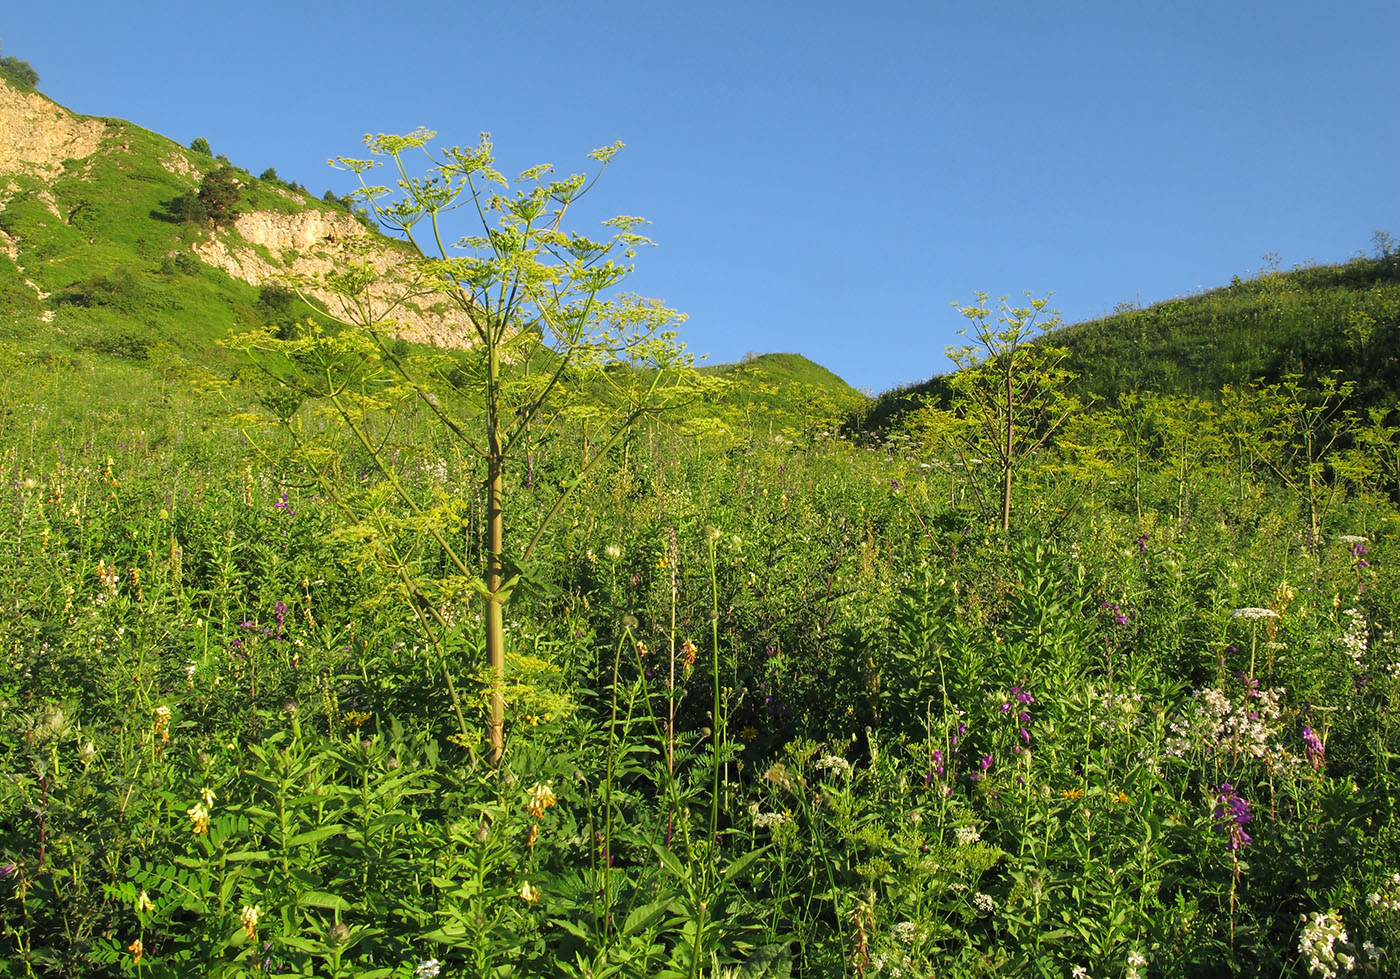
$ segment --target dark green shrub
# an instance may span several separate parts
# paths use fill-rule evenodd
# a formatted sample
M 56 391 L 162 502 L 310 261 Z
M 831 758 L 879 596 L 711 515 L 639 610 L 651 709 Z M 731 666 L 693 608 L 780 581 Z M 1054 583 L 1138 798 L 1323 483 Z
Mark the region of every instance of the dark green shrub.
M 208 219 L 215 225 L 231 223 L 238 213 L 237 206 L 241 197 L 241 185 L 235 170 L 229 166 L 224 166 L 205 176 L 197 196 Z
M 28 62 L 20 60 L 11 56 L 0 58 L 0 75 L 13 85 L 24 90 L 33 90 L 39 81 L 39 75 Z
M 135 311 L 143 302 L 145 290 L 134 272 L 129 269 L 121 268 L 106 274 L 95 275 L 84 281 L 74 284 L 54 298 L 60 303 L 84 308 L 103 307 L 129 312 Z
M 206 138 L 202 137 L 197 137 L 190 143 L 190 149 L 195 152 L 208 156 L 212 156 L 212 150 Z

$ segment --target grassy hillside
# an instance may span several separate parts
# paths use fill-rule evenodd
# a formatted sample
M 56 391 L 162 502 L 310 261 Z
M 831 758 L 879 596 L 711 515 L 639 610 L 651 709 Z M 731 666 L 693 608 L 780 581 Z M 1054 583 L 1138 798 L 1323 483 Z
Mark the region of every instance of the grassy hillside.
M 1067 326 L 1046 336 L 1046 341 L 1069 349 L 1068 366 L 1079 377 L 1074 388 L 1081 396 L 1114 405 L 1123 394 L 1147 392 L 1215 398 L 1226 384 L 1237 387 L 1257 381 L 1273 383 L 1292 373 L 1311 381 L 1335 371 L 1356 384 L 1351 407 L 1393 406 L 1400 387 L 1400 257 L 1391 256 L 1268 274 L 1192 297 L 1176 299 Z M 944 399 L 947 393 L 946 378 L 936 377 L 881 394 L 860 418 L 859 427 L 870 432 L 886 429 L 925 398 Z
M 1400 383 L 1400 257 L 1358 259 L 1341 266 L 1321 266 L 1265 275 L 1191 298 L 1174 300 L 1067 327 L 1053 335 L 1052 342 L 1067 347 L 1083 393 L 1113 401 L 1122 393 L 1147 391 L 1210 397 L 1227 384 L 1236 386 L 1261 379 L 1270 384 L 1293 372 L 1312 379 L 1337 370 L 1357 384 L 1356 403 L 1370 405 L 1393 399 Z
M 73 116 L 55 105 L 43 119 L 70 119 L 99 133 L 95 150 L 87 155 L 49 162 L 13 164 L 0 173 L 0 228 L 10 255 L 0 257 L 0 328 L 11 342 L 92 350 L 138 360 L 162 344 L 194 359 L 219 359 L 213 341 L 235 327 L 266 324 L 288 310 L 267 300 L 263 290 L 198 260 L 191 246 L 223 231 L 175 217 L 180 198 L 195 195 L 205 175 L 227 164 L 122 120 Z M 310 209 L 346 211 L 275 180 L 260 180 L 234 167 L 241 191 L 239 209 L 287 215 Z M 37 93 L 22 94 L 0 81 L 0 94 L 25 113 L 37 114 L 46 100 Z M 34 320 L 49 324 L 36 332 Z M 12 124 L 30 125 L 28 117 Z

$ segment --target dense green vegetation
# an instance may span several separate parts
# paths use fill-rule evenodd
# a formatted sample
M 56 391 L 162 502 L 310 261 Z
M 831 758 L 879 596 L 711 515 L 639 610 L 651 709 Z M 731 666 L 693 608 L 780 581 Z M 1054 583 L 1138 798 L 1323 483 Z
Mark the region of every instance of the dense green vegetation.
M 1190 391 L 1166 368 L 1110 371 L 1133 336 L 1075 326 L 1024 346 L 1016 309 L 968 306 L 988 341 L 960 376 L 874 436 L 842 437 L 839 422 L 865 401 L 831 373 L 789 353 L 701 370 L 684 398 L 620 431 L 599 423 L 605 392 L 647 387 L 656 368 L 597 360 L 560 375 L 574 392 L 548 424 L 524 425 L 501 473 L 509 503 L 504 685 L 487 668 L 482 576 L 494 544 L 478 389 L 482 351 L 433 351 L 334 324 L 276 285 L 254 289 L 183 256 L 201 222 L 178 223 L 163 202 L 193 192 L 218 163 L 191 151 L 185 178 L 150 160 L 173 145 L 111 121 L 132 150 L 74 162 L 46 193 L 68 207 L 94 184 L 133 187 L 55 221 L 33 176 L 0 215 L 23 250 L 0 345 L 0 909 L 0 976 L 805 976 L 1161 976 L 1391 974 L 1400 948 L 1400 825 L 1397 821 L 1400 575 L 1388 556 L 1400 533 L 1400 441 L 1394 389 L 1364 382 L 1315 322 L 1363 311 L 1371 368 L 1392 336 L 1390 259 L 1288 274 L 1183 302 L 1196 311 L 1133 311 L 1162 364 L 1191 347 L 1190 322 L 1243 340 Z M 563 360 L 508 332 L 500 384 L 528 399 Z M 1273 328 L 1296 331 L 1300 354 L 1269 361 Z M 491 762 L 492 694 L 504 703 L 503 753 Z M 1276 316 L 1243 326 L 1273 289 Z M 493 256 L 493 276 L 523 267 Z
M 172 374 L 162 397 L 146 369 L 78 351 L 65 358 L 25 355 L 5 365 L 3 463 L 10 490 L 0 561 L 6 594 L 0 739 L 0 884 L 8 974 L 413 974 L 435 959 L 445 975 L 714 974 L 742 966 L 747 975 L 1005 974 L 1188 975 L 1307 973 L 1300 914 L 1339 914 L 1359 966 L 1400 939 L 1392 876 L 1400 867 L 1393 800 L 1400 651 L 1393 642 L 1395 510 L 1373 483 L 1343 485 L 1313 540 L 1301 496 L 1261 464 L 1239 470 L 1223 437 L 1192 463 L 1185 490 L 1174 442 L 1142 442 L 1136 476 L 1103 478 L 1068 520 L 1056 510 L 1073 448 L 1017 483 L 1018 531 L 988 532 L 955 470 L 934 454 L 756 429 L 738 454 L 729 439 L 647 427 L 616 446 L 547 543 L 533 590 L 510 605 L 507 751 L 500 769 L 483 762 L 482 622 L 412 518 L 392 501 L 361 448 L 341 445 L 342 493 L 379 526 L 454 623 L 446 656 L 467 701 L 472 738 L 463 739 L 441 690 L 439 666 L 392 569 L 274 445 L 263 459 Z M 380 429 L 397 478 L 439 502 L 438 525 L 458 527 L 466 553 L 480 555 L 484 514 L 480 473 L 413 415 Z M 540 446 L 531 463 L 540 482 L 584 449 L 576 432 Z

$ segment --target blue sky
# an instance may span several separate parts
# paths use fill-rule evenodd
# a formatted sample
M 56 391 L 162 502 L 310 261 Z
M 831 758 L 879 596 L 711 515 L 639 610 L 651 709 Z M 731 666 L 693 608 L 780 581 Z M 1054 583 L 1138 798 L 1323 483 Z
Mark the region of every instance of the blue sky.
M 798 351 L 872 392 L 942 373 L 962 320 L 950 304 L 989 294 L 1049 293 L 1068 323 L 1102 315 L 1122 301 L 1148 304 L 1257 274 L 1270 252 L 1285 266 L 1343 261 L 1369 249 L 1373 231 L 1400 232 L 1397 186 L 1400 5 L 1392 0 L 1317 2 L 870 2 L 477 2 L 233 4 L 17 3 L 0 21 L 0 53 L 31 62 L 47 95 L 80 113 L 121 117 L 185 143 L 198 136 L 255 174 L 269 167 L 315 191 L 352 189 L 348 177 L 325 166 L 331 155 L 360 156 L 362 134 L 433 128 L 446 143 L 470 144 L 490 130 L 505 172 L 548 161 L 567 173 L 584 167 L 587 150 L 620 139 L 628 145 L 599 186 L 588 220 L 623 213 L 647 216 L 659 247 L 642 254 L 629 288 L 690 314 L 682 335 L 692 350 L 724 363 L 752 352 Z

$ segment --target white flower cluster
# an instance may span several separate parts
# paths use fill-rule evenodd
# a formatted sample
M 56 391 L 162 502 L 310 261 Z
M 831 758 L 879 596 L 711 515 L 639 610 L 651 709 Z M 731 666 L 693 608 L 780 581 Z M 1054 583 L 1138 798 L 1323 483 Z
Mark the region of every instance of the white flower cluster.
M 818 770 L 829 770 L 837 772 L 845 776 L 850 776 L 852 769 L 850 762 L 845 758 L 831 754 L 827 754 L 817 760 L 813 766 Z
M 1141 952 L 1134 950 L 1127 955 L 1127 968 L 1124 974 L 1124 979 L 1143 979 L 1138 968 L 1147 966 L 1147 961 L 1145 957 Z
M 1195 692 L 1179 717 L 1169 725 L 1165 751 L 1168 756 L 1183 757 L 1192 750 L 1201 749 L 1209 753 L 1221 751 L 1273 761 L 1285 761 L 1289 756 L 1278 740 L 1282 719 L 1281 698 L 1285 689 L 1261 689 L 1247 694 L 1236 703 L 1217 688 L 1204 688 Z
M 433 957 L 422 962 L 415 970 L 414 975 L 415 979 L 435 979 L 439 976 L 441 969 L 441 962 Z
M 1238 608 L 1231 612 L 1230 618 L 1241 618 L 1250 621 L 1256 621 L 1266 619 L 1275 619 L 1279 618 L 1278 613 L 1270 609 L 1254 607 Z
M 916 975 L 914 964 L 911 958 L 906 955 L 895 958 L 882 953 L 875 956 L 871 961 L 873 975 L 888 976 L 892 979 L 902 979 L 906 975 Z
M 976 908 L 989 914 L 995 910 L 995 900 L 989 895 L 979 891 L 973 898 L 973 903 Z
M 763 812 L 754 813 L 752 817 L 754 827 L 758 829 L 768 829 L 780 825 L 789 818 L 785 813 Z
M 954 831 L 957 843 L 961 846 L 970 846 L 980 840 L 980 834 L 976 826 L 971 825 L 969 826 L 957 826 Z
M 1091 720 L 1108 734 L 1126 733 L 1134 724 L 1137 716 L 1141 709 L 1142 694 L 1131 688 L 1129 690 L 1102 695 L 1097 704 L 1091 711 Z
M 1368 895 L 1367 902 L 1373 907 L 1392 912 L 1400 912 L 1400 890 L 1375 891 Z M 1400 889 L 1400 873 L 1394 873 L 1391 879 L 1392 884 Z
M 422 471 L 430 484 L 446 485 L 448 481 L 449 471 L 447 460 L 440 457 L 435 460 L 429 461 L 422 464 Z
M 891 937 L 896 941 L 905 945 L 913 944 L 919 937 L 919 926 L 914 922 L 905 920 L 895 924 L 890 928 Z
M 1354 956 L 1337 950 L 1338 943 L 1344 946 L 1348 943 L 1348 936 L 1340 915 L 1334 912 L 1314 912 L 1301 917 L 1304 923 L 1299 944 L 1299 952 L 1308 959 L 1309 971 L 1327 979 L 1335 979 L 1340 971 L 1352 971 L 1355 964 Z
M 1349 621 L 1342 635 L 1338 638 L 1337 643 L 1342 649 L 1355 663 L 1359 664 L 1367 650 L 1369 641 L 1368 636 L 1368 626 L 1364 616 L 1358 609 L 1353 608 L 1344 610 L 1343 615 L 1347 617 Z

